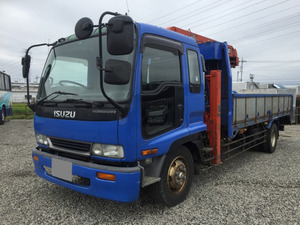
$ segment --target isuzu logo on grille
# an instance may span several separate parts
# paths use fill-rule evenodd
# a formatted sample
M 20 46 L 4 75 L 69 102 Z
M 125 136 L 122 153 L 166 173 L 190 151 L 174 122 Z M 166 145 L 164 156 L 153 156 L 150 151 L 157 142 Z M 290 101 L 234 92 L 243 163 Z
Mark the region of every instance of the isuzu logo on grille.
M 76 112 L 77 111 L 66 111 L 54 110 L 54 117 L 63 118 L 75 118 Z

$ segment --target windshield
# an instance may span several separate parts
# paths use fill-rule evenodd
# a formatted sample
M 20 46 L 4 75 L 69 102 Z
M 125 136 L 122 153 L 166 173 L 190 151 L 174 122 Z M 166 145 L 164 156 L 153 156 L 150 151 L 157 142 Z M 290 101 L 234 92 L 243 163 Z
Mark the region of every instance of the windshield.
M 79 99 L 87 101 L 100 101 L 107 102 L 100 89 L 100 73 L 96 65 L 96 59 L 99 55 L 99 38 L 96 36 L 88 39 L 71 42 L 54 47 L 50 52 L 41 77 L 40 85 L 38 93 L 37 100 L 41 100 L 52 93 L 59 91 L 62 92 L 75 93 L 76 95 L 61 95 L 56 97 L 54 101 L 62 101 L 71 98 Z M 132 75 L 131 74 L 130 83 L 123 85 L 115 85 L 103 83 L 106 94 L 112 99 L 116 101 L 126 101 L 130 96 L 130 91 L 132 79 Z M 106 36 L 102 37 L 103 57 L 103 68 L 107 59 L 115 59 L 129 62 L 132 70 L 134 51 L 130 55 L 113 56 L 108 53 L 106 49 Z

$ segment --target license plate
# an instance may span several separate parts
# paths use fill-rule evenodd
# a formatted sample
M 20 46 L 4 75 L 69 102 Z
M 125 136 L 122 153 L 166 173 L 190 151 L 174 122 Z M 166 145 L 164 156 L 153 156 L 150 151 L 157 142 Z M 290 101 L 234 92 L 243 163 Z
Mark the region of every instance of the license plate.
M 72 163 L 68 161 L 59 160 L 59 159 L 52 158 L 52 176 L 54 176 L 61 179 L 66 180 L 71 182 L 72 180 Z

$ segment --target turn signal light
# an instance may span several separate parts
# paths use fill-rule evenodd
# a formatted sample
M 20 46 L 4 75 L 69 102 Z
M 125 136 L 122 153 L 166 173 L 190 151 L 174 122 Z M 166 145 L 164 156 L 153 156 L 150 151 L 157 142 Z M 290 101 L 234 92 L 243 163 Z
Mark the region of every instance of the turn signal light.
M 97 178 L 105 180 L 115 181 L 116 180 L 116 176 L 112 174 L 108 174 L 99 172 L 97 174 Z
M 144 150 L 141 152 L 142 156 L 145 156 L 155 154 L 159 151 L 158 150 L 157 148 L 153 149 Z
M 38 157 L 34 155 L 33 158 L 34 160 L 38 162 L 39 160 L 39 158 Z

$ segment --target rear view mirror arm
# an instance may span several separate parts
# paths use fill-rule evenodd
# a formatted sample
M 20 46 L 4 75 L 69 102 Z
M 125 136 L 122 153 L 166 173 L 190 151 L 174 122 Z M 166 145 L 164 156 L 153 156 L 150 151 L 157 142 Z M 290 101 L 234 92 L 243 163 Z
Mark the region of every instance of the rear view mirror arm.
M 105 27 L 104 23 L 103 25 L 102 22 L 102 21 L 105 15 L 114 15 L 112 16 L 120 15 L 119 13 L 115 13 L 107 11 L 105 12 L 100 16 L 99 21 L 99 26 L 98 24 L 99 28 L 99 59 L 97 59 L 97 64 L 100 70 L 100 73 L 103 73 L 101 72 L 103 67 L 102 52 L 102 31 L 101 31 L 103 27 Z
M 118 110 L 122 113 L 120 114 L 124 114 L 126 110 L 125 109 L 124 107 L 123 107 L 108 96 L 107 95 L 104 89 L 103 82 L 103 70 L 100 70 L 100 88 L 103 95 L 108 101 L 110 103 Z
M 43 46 L 53 46 L 58 42 L 55 42 L 51 44 L 45 43 L 33 45 L 31 46 L 26 50 L 25 57 L 22 58 L 22 62 L 21 63 L 23 67 L 23 77 L 26 78 L 27 92 L 27 105 L 30 106 L 29 91 L 29 73 L 31 57 L 30 58 L 29 51 L 33 48 Z M 24 68 L 25 65 L 25 70 Z
M 99 19 L 99 59 L 97 56 L 97 66 L 100 72 L 100 88 L 103 95 L 108 101 L 110 103 L 118 110 L 123 114 L 124 112 L 125 114 L 125 109 L 120 105 L 112 99 L 109 97 L 107 95 L 104 89 L 103 82 L 103 68 L 102 49 L 102 34 L 101 29 L 106 26 L 103 23 L 102 25 L 102 21 L 105 15 L 111 15 L 115 16 L 120 14 L 118 13 L 109 12 L 107 11 L 102 14 Z

